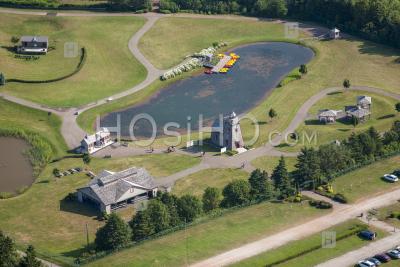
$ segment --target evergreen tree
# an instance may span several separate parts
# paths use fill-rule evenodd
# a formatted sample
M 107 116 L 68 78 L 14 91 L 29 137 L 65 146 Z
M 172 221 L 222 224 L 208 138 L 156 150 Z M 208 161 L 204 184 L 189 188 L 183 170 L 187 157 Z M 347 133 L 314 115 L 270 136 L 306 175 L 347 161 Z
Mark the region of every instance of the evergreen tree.
M 373 142 L 374 150 L 372 153 L 377 156 L 383 154 L 383 141 L 381 136 L 378 132 L 374 127 L 370 127 L 367 132 L 367 133 L 371 138 Z
M 170 226 L 173 227 L 178 225 L 182 222 L 180 219 L 177 208 L 178 199 L 180 199 L 175 195 L 171 194 L 167 192 L 163 193 L 159 193 L 159 199 L 167 206 L 170 216 Z
M 266 194 L 267 186 L 268 174 L 264 171 L 259 170 L 261 169 L 256 169 L 250 174 L 249 181 L 251 192 L 250 190 L 251 194 L 254 198 L 260 198 L 265 196 Z
M 215 209 L 219 207 L 222 200 L 222 196 L 220 191 L 218 188 L 212 187 L 207 187 L 204 192 L 203 195 L 202 199 L 203 205 L 203 210 L 206 212 L 208 212 Z
M 400 102 L 399 102 L 395 104 L 395 110 L 398 112 L 400 112 Z
M 128 244 L 131 239 L 131 232 L 129 227 L 116 213 L 112 213 L 106 223 L 103 227 L 99 228 L 96 234 L 95 242 L 97 250 L 114 250 L 122 247 Z
M 306 65 L 304 64 L 302 64 L 299 69 L 299 72 L 303 75 L 307 74 L 308 73 L 308 69 Z
M 137 212 L 129 223 L 130 226 L 132 230 L 132 239 L 135 241 L 139 241 L 149 237 L 150 236 L 155 233 L 154 226 L 149 214 L 150 213 L 146 210 L 142 211 Z
M 278 164 L 274 170 L 271 176 L 275 186 L 275 189 L 279 191 L 280 197 L 285 198 L 294 194 L 295 190 L 292 184 L 289 174 L 287 170 L 285 161 L 283 156 L 281 156 L 281 157 Z
M 202 212 L 202 204 L 200 200 L 196 197 L 191 195 L 185 195 L 178 199 L 178 213 L 182 221 L 191 222 L 197 218 Z
M 351 157 L 350 151 L 347 147 L 342 145 L 329 144 L 327 145 L 322 145 L 319 147 L 318 154 L 320 160 L 320 164 L 321 172 L 327 176 L 331 175 L 350 166 L 350 165 L 354 164 L 354 160 Z
M 155 232 L 159 232 L 169 228 L 170 224 L 170 215 L 166 205 L 159 200 L 158 199 L 154 199 L 150 201 L 147 208 L 147 211 L 154 226 L 154 228 Z
M 3 73 L 0 73 L 0 86 L 5 85 L 6 81 L 5 77 Z
M 353 125 L 354 129 L 359 123 L 359 118 L 355 116 L 352 116 L 351 121 Z
M 314 188 L 319 185 L 321 177 L 320 160 L 317 151 L 313 148 L 302 148 L 301 152 L 297 158 L 298 160 L 296 167 L 295 177 L 298 188 Z
M 86 152 L 83 156 L 82 161 L 83 159 L 84 164 L 85 164 L 89 165 L 91 161 L 91 156 L 87 153 Z
M 245 180 L 241 180 L 237 179 L 238 180 L 234 180 L 230 183 L 224 187 L 223 192 L 224 200 L 223 198 L 222 205 L 225 207 L 231 207 L 248 203 L 250 199 L 250 187 L 249 183 Z
M 17 266 L 18 262 L 18 258 L 19 258 L 13 241 L 10 237 L 6 236 L 0 229 L 0 267 L 10 267 Z
M 43 266 L 41 262 L 36 257 L 36 253 L 34 247 L 31 245 L 29 245 L 26 251 L 26 255 L 22 258 L 20 262 L 19 267 L 41 267 Z
M 269 116 L 271 120 L 275 117 L 277 116 L 277 112 L 272 108 L 271 108 L 268 113 L 268 117 Z
M 351 86 L 350 80 L 349 79 L 345 79 L 343 82 L 343 87 L 346 89 L 350 88 Z

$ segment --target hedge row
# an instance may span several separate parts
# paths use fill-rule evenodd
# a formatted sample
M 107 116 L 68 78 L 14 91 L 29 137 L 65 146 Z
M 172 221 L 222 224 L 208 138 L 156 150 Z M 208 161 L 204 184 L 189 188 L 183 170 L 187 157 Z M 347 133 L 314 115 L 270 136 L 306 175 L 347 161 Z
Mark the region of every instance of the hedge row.
M 7 84 L 9 82 L 28 83 L 49 83 L 58 81 L 66 79 L 74 75 L 80 71 L 84 65 L 86 61 L 87 53 L 86 54 L 86 49 L 83 47 L 81 50 L 80 60 L 75 70 L 71 73 L 61 77 L 47 80 L 33 80 L 13 79 L 6 79 Z
M 299 252 L 286 258 L 279 260 L 276 261 L 270 264 L 267 264 L 266 267 L 270 267 L 278 265 L 299 257 L 317 250 L 322 248 L 322 244 L 319 244 Z M 339 241 L 348 238 L 352 236 L 357 235 L 362 231 L 367 229 L 367 225 L 362 225 L 358 224 L 353 228 L 351 228 L 347 231 L 336 237 L 336 241 Z

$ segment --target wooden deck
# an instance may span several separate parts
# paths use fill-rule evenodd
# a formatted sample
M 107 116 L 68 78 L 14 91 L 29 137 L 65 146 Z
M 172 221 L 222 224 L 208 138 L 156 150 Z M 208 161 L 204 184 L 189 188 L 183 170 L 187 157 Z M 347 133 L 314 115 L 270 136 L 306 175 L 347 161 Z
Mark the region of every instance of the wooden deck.
M 230 56 L 224 55 L 224 57 L 219 61 L 217 65 L 213 67 L 211 71 L 215 73 L 219 73 L 219 72 L 228 62 L 231 58 Z

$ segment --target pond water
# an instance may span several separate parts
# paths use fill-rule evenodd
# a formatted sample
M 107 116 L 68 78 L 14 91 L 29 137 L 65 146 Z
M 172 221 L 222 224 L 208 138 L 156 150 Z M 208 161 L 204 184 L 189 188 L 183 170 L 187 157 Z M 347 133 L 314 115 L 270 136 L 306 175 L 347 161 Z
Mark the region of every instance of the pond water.
M 254 107 L 265 97 L 267 93 L 277 86 L 282 78 L 299 65 L 308 63 L 315 55 L 311 49 L 296 44 L 277 42 L 252 44 L 240 47 L 232 50 L 241 57 L 234 66 L 227 74 L 197 75 L 172 84 L 162 90 L 146 102 L 121 111 L 110 113 L 101 119 L 101 127 L 115 127 L 117 123 L 117 115 L 120 114 L 122 128 L 121 131 L 123 136 L 129 136 L 131 120 L 138 114 L 145 113 L 153 117 L 157 126 L 157 136 L 163 135 L 165 123 L 174 122 L 180 124 L 179 129 L 172 127 L 168 130 L 186 130 L 189 116 L 192 130 L 198 129 L 199 114 L 203 115 L 203 125 L 207 126 L 221 114 L 226 114 L 234 111 L 238 114 L 242 114 Z M 151 124 L 146 120 L 138 120 L 133 129 L 136 137 L 151 137 L 152 129 Z
M 28 157 L 23 153 L 29 149 L 29 145 L 23 140 L 11 137 L 0 137 L 0 192 L 15 192 L 25 186 L 29 186 L 34 182 L 33 169 Z

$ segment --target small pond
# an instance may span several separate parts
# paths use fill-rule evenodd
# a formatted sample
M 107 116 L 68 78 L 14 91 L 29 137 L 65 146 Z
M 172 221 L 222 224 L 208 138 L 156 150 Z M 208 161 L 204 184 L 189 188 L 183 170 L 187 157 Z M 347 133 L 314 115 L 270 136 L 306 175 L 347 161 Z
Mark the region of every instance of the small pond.
M 29 149 L 29 146 L 24 140 L 11 137 L 0 137 L 0 192 L 8 192 L 15 193 L 19 189 L 29 186 L 33 183 L 34 179 L 32 166 L 28 158 L 28 157 L 23 153 Z
M 191 119 L 192 130 L 198 129 L 199 114 L 203 115 L 204 127 L 208 125 L 221 114 L 226 114 L 234 111 L 238 114 L 242 114 L 254 107 L 274 88 L 279 84 L 280 80 L 295 68 L 302 64 L 306 64 L 315 56 L 311 49 L 295 44 L 279 42 L 270 42 L 247 45 L 232 50 L 241 57 L 235 65 L 227 74 L 197 75 L 172 84 L 162 90 L 146 102 L 121 111 L 108 114 L 101 121 L 101 127 L 115 127 L 117 123 L 117 114 L 121 115 L 122 135 L 129 136 L 129 125 L 136 114 L 146 113 L 152 116 L 157 124 L 157 136 L 163 135 L 164 125 L 169 122 L 177 122 L 180 126 L 179 130 L 186 130 L 189 116 Z M 140 120 L 135 124 L 134 131 L 136 137 L 151 137 L 151 124 L 145 120 Z M 173 131 L 178 129 L 168 128 Z

